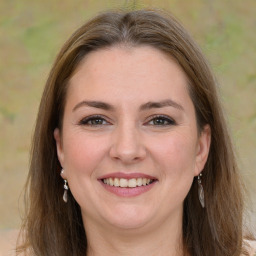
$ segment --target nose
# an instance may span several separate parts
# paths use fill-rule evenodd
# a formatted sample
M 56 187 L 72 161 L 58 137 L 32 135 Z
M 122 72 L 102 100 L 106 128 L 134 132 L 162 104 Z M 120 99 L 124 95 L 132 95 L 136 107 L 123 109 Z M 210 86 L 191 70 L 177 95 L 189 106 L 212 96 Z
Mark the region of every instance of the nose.
M 110 157 L 113 159 L 118 160 L 124 164 L 130 164 L 135 163 L 142 160 L 146 157 L 146 150 L 145 146 L 143 142 L 143 139 L 139 131 L 139 129 L 132 125 L 124 125 L 126 124 L 118 126 L 113 133 L 112 141 L 112 145 L 110 151 Z

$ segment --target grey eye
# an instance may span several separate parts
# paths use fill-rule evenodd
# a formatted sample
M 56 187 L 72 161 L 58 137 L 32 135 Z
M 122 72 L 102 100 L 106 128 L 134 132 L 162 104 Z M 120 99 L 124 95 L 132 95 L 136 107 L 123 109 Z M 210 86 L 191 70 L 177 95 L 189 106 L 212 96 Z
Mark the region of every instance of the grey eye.
M 105 125 L 109 123 L 103 118 L 99 116 L 91 116 L 86 118 L 85 118 L 80 121 L 79 124 L 81 125 L 96 126 Z
M 153 118 L 147 123 L 150 125 L 158 126 L 162 126 L 175 125 L 175 121 L 170 118 L 163 116 L 157 116 Z

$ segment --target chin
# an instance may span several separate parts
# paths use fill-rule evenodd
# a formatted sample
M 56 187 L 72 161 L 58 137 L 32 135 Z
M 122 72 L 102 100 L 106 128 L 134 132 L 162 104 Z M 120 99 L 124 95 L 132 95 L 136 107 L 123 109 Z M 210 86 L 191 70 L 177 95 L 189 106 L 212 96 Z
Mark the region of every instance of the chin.
M 143 209 L 138 209 L 129 207 L 125 207 L 122 210 L 118 210 L 114 212 L 107 212 L 109 213 L 104 215 L 104 220 L 110 224 L 112 226 L 116 228 L 129 230 L 130 229 L 139 229 L 144 227 L 152 218 L 151 214 Z
M 118 229 L 129 230 L 140 229 L 144 227 L 148 221 L 140 219 L 140 220 L 132 218 L 130 219 L 123 219 L 113 220 L 110 222 L 109 222 L 113 227 Z

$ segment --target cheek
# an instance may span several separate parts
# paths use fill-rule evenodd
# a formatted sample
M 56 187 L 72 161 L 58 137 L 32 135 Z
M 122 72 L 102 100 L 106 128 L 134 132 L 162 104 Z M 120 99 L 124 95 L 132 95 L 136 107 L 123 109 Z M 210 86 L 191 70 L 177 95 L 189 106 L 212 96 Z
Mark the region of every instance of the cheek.
M 167 199 L 166 199 L 168 207 L 172 207 L 177 206 L 182 204 L 190 189 L 194 179 L 195 161 L 195 141 L 192 136 L 187 136 L 183 134 L 177 134 L 165 142 L 164 147 L 162 147 L 161 155 L 157 155 L 162 158 L 162 172 L 165 181 L 163 187 L 163 191 L 162 191 L 165 196 L 167 195 Z
M 195 163 L 196 157 L 196 142 L 190 134 L 182 133 L 175 132 L 169 136 L 167 136 L 161 140 L 161 143 L 155 143 L 154 149 L 154 153 L 151 155 L 154 155 L 156 161 L 160 166 L 157 168 L 163 169 L 162 174 L 172 181 L 180 178 L 189 179 L 194 176 Z
M 88 136 L 81 134 L 75 133 L 77 134 L 69 134 L 66 138 L 64 142 L 64 147 L 65 167 L 67 171 L 72 170 L 72 174 L 77 173 L 92 173 L 97 166 L 97 162 L 98 164 L 104 156 L 106 151 L 106 147 L 107 143 L 101 139 Z

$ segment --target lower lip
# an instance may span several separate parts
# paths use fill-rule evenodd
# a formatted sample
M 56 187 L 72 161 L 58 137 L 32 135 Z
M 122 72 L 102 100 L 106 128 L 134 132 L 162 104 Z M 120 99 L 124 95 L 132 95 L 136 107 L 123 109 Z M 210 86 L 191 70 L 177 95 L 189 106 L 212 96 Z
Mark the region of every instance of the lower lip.
M 110 192 L 118 196 L 123 197 L 133 197 L 138 196 L 152 189 L 154 186 L 156 182 L 156 181 L 150 184 L 149 185 L 132 188 L 126 188 L 111 186 L 106 184 L 101 181 L 100 181 L 103 187 Z

